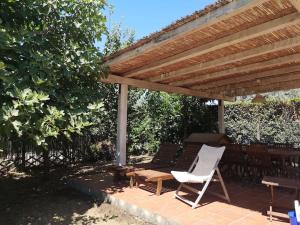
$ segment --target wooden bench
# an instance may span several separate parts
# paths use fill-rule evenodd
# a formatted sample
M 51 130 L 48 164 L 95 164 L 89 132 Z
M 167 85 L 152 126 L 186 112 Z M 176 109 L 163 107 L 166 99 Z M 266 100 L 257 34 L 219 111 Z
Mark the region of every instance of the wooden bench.
M 139 171 L 134 171 L 127 173 L 127 177 L 128 175 L 130 178 L 130 187 L 133 187 L 135 182 L 136 187 L 139 187 L 140 181 L 143 180 L 147 182 L 155 182 L 156 184 L 156 195 L 160 196 L 162 189 L 164 180 L 170 180 L 174 179 L 173 175 L 170 173 L 161 171 L 153 170 L 143 170 Z
M 189 144 L 187 144 L 184 148 L 182 153 L 180 155 L 176 162 L 175 166 L 163 168 L 153 169 L 155 168 L 149 168 L 144 170 L 132 171 L 131 171 L 126 174 L 130 179 L 130 187 L 133 187 L 135 182 L 137 187 L 139 187 L 139 185 L 140 181 L 153 182 L 157 184 L 156 191 L 156 195 L 161 195 L 163 181 L 168 180 L 173 180 L 174 178 L 172 174 L 171 173 L 172 170 L 179 171 L 187 171 L 195 159 L 199 151 L 201 146 L 197 145 Z
M 283 178 L 275 177 L 265 176 L 262 181 L 262 184 L 264 184 L 270 187 L 271 194 L 270 205 L 270 209 L 269 213 L 270 219 L 272 222 L 272 217 L 273 207 L 275 207 L 274 202 L 274 187 L 281 187 L 290 189 L 294 189 L 296 194 L 296 199 L 300 199 L 299 198 L 300 180 L 291 179 L 287 178 Z

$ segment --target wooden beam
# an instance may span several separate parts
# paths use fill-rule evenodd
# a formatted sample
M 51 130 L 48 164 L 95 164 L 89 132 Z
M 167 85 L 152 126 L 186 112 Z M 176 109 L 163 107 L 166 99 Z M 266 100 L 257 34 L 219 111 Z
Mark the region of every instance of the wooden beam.
M 112 83 L 125 84 L 136 87 L 141 88 L 143 88 L 155 91 L 161 91 L 186 95 L 195 96 L 203 98 L 214 99 L 218 99 L 230 101 L 234 101 L 234 99 L 232 98 L 228 98 L 227 96 L 217 95 L 210 95 L 204 92 L 199 91 L 195 90 L 167 85 L 140 80 L 113 75 L 111 74 L 105 79 L 101 79 L 101 82 L 108 83 Z
M 116 165 L 121 166 L 126 165 L 126 156 L 127 136 L 127 115 L 128 95 L 128 85 L 126 84 L 121 84 L 119 88 L 118 112 L 117 131 L 117 145 L 116 143 L 117 151 L 117 160 Z
M 261 87 L 246 89 L 242 89 L 238 90 L 234 93 L 231 93 L 231 96 L 243 96 L 255 94 L 260 93 L 264 93 L 278 91 L 283 91 L 300 88 L 300 80 L 294 80 L 292 81 L 282 82 Z M 225 92 L 224 94 L 226 94 Z
M 129 60 L 156 48 L 166 45 L 177 39 L 181 38 L 185 36 L 196 32 L 202 29 L 209 27 L 214 24 L 239 14 L 245 11 L 261 4 L 269 0 L 240 0 L 238 1 L 233 1 L 207 14 L 189 22 L 159 36 L 137 48 L 133 50 L 124 53 L 116 57 L 112 58 L 108 57 L 107 65 L 115 65 Z
M 288 74 L 286 73 L 275 76 L 259 79 L 254 80 L 240 83 L 235 84 L 221 87 L 217 87 L 211 90 L 212 93 L 221 93 L 228 90 L 229 91 L 233 91 L 239 89 L 245 89 L 250 88 L 250 89 L 254 87 L 272 85 L 270 84 L 284 82 L 295 80 L 300 80 L 300 71 L 290 74 Z
M 299 13 L 300 11 L 300 0 L 290 0 L 290 1 L 294 7 L 298 10 Z
M 205 82 L 210 80 L 224 78 L 229 76 L 233 76 L 235 74 L 247 72 L 254 72 L 257 70 L 280 65 L 293 62 L 299 62 L 300 64 L 300 53 L 295 54 L 282 57 L 281 57 L 270 60 L 256 63 L 243 66 L 236 67 L 229 69 L 212 73 L 208 74 L 205 74 L 200 76 L 187 79 L 180 81 L 175 82 L 171 82 L 169 85 L 177 86 L 190 85 L 192 84 L 194 86 L 195 83 Z
M 199 85 L 193 86 L 190 88 L 198 90 L 207 91 L 214 88 L 235 84 L 243 82 L 248 81 L 265 78 L 266 77 L 274 76 L 282 74 L 295 72 L 299 71 L 300 73 L 300 65 L 296 65 L 294 66 L 288 66 L 283 68 L 270 70 L 262 72 L 258 72 L 251 74 L 242 75 L 214 81 L 212 82 L 206 83 Z
M 209 43 L 205 45 L 197 47 L 187 51 L 164 60 L 160 60 L 160 62 L 168 61 L 161 64 L 164 66 L 180 62 L 180 61 L 188 59 L 211 52 L 223 49 L 223 48 L 239 43 L 256 38 L 263 35 L 285 28 L 288 26 L 294 25 L 300 23 L 300 15 L 298 12 L 261 24 L 256 26 L 233 34 Z M 207 65 L 210 66 L 209 62 L 204 63 L 174 71 L 164 74 L 149 78 L 151 79 L 149 80 L 154 82 L 161 81 L 182 76 L 186 74 L 198 72 L 199 70 L 203 70 Z M 141 70 L 138 72 L 125 74 L 125 76 L 130 76 L 130 77 L 138 75 L 142 72 L 145 72 L 145 70 Z M 250 54 L 256 54 L 250 51 L 245 57 L 250 57 Z M 275 49 L 269 49 L 273 47 L 266 47 L 267 50 L 263 51 L 270 51 Z M 231 61 L 236 59 L 234 55 L 233 58 L 229 58 Z M 274 46 L 280 48 L 280 44 Z M 159 66 L 154 67 L 156 70 Z M 153 69 L 148 68 L 149 71 Z

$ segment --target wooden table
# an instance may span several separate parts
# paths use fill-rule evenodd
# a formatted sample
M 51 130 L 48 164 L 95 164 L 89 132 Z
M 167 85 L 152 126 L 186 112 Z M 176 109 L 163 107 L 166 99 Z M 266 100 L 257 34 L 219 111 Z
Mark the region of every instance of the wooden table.
M 281 187 L 290 189 L 294 189 L 296 194 L 296 199 L 300 199 L 299 198 L 300 180 L 286 178 L 282 178 L 276 177 L 265 176 L 262 181 L 262 184 L 264 184 L 270 187 L 271 192 L 270 207 L 269 216 L 270 214 L 270 219 L 272 222 L 272 216 L 274 200 L 274 187 Z
M 170 180 L 174 179 L 173 175 L 171 173 L 162 171 L 154 170 L 142 170 L 140 171 L 134 171 L 127 173 L 127 177 L 128 175 L 130 178 L 130 187 L 132 187 L 134 186 L 134 182 L 136 183 L 136 187 L 139 187 L 140 181 L 141 180 L 143 180 L 147 182 L 157 182 L 156 195 L 160 195 L 163 185 L 163 181 L 166 180 Z

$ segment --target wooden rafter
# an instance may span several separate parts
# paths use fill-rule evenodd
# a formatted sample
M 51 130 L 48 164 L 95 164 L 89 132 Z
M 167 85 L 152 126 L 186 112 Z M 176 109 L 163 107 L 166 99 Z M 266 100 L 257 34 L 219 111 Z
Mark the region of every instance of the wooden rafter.
M 180 81 L 170 83 L 170 85 L 177 86 L 190 85 L 192 84 L 193 86 L 198 83 L 220 78 L 225 78 L 232 75 L 240 73 L 249 72 L 257 70 L 280 65 L 293 62 L 299 62 L 300 64 L 300 53 L 290 55 L 273 59 L 272 60 L 264 61 L 252 64 L 236 67 L 234 68 L 208 74 L 203 75 Z
M 160 63 L 162 65 L 168 65 L 173 64 L 180 61 L 188 59 L 211 52 L 222 49 L 229 46 L 259 37 L 266 34 L 300 23 L 300 15 L 298 12 L 286 16 L 281 18 L 276 19 L 239 32 L 233 34 L 209 43 L 205 45 L 197 47 L 177 55 L 170 57 L 169 59 L 161 60 Z M 186 74 L 193 73 L 203 69 L 203 63 L 201 64 L 185 68 L 150 78 L 150 81 L 156 82 L 157 81 L 163 81 L 168 79 L 182 76 Z M 125 74 L 125 76 L 132 77 L 140 74 L 141 72 L 145 72 L 145 70 L 141 70 L 138 72 Z M 149 71 L 154 69 L 152 68 L 148 68 Z M 157 69 L 157 66 L 153 68 L 155 69 Z M 161 62 L 166 62 L 162 64 Z M 167 62 L 164 61 L 168 60 Z
M 258 56 L 290 48 L 298 46 L 300 46 L 300 36 L 298 37 L 297 37 L 280 41 L 267 45 L 262 46 L 252 49 L 241 52 L 227 56 L 210 61 L 199 64 L 195 66 L 189 68 L 189 70 L 200 70 L 210 69 L 215 67 L 224 65 L 247 59 Z
M 196 19 L 189 22 L 175 29 L 165 33 L 156 38 L 149 42 L 131 51 L 125 53 L 115 58 L 113 58 L 107 61 L 107 65 L 115 65 L 136 57 L 142 53 L 146 53 L 146 52 L 170 43 L 174 40 L 196 32 L 200 30 L 211 26 L 216 23 L 229 18 L 261 4 L 269 0 L 244 0 L 242 1 L 234 1 L 224 6 L 219 8 L 214 11 Z
M 300 0 L 290 0 L 290 1 L 294 7 L 298 10 L 299 13 L 300 11 Z
M 272 85 L 270 84 L 284 82 L 295 80 L 300 80 L 300 71 L 297 72 L 289 74 L 281 74 L 274 76 L 267 77 L 262 79 L 257 79 L 249 81 L 239 83 L 216 88 L 209 90 L 213 93 L 221 93 L 228 90 L 231 91 L 232 89 L 232 91 L 236 90 L 241 89 L 251 88 L 259 86 L 263 87 L 267 85 Z
M 111 68 L 111 73 L 107 79 L 101 79 L 104 82 L 125 84 L 145 89 L 190 95 L 206 98 L 232 100 L 229 96 L 276 90 L 299 87 L 300 79 L 300 0 L 222 0 L 216 4 L 182 19 L 162 30 L 143 39 L 132 46 L 106 58 L 106 64 Z
M 298 79 L 294 80 L 285 82 L 273 83 L 269 85 L 264 86 L 260 86 L 249 88 L 240 89 L 230 93 L 228 92 L 223 92 L 223 94 L 225 94 L 233 96 L 242 96 L 260 93 L 263 93 L 275 91 L 282 91 L 287 90 L 300 88 L 300 80 Z
M 186 95 L 194 96 L 211 99 L 218 99 L 230 101 L 231 101 L 235 100 L 231 97 L 215 94 L 216 95 L 211 95 L 207 93 L 200 91 L 184 88 L 167 85 L 140 80 L 118 76 L 111 74 L 105 79 L 101 79 L 101 82 L 108 83 L 112 83 L 125 84 L 136 87 L 141 88 L 143 88 L 155 91 L 162 91 L 172 93 L 176 93 Z
M 234 84 L 239 84 L 239 83 L 248 81 L 255 80 L 278 75 L 287 73 L 298 72 L 300 73 L 300 65 L 296 65 L 294 66 L 290 66 L 277 69 L 270 70 L 262 72 L 257 72 L 240 76 L 236 76 L 225 79 L 218 80 L 216 81 L 194 86 L 192 86 L 192 88 L 197 90 L 208 91 L 209 89 L 220 88 L 218 87 L 223 88 L 222 87 Z

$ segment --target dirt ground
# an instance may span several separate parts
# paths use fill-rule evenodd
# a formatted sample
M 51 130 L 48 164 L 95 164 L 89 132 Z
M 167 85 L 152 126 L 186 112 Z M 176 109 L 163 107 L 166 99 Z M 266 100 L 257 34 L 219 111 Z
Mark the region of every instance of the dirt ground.
M 137 225 L 151 225 L 126 213 L 115 207 L 105 203 L 97 202 L 87 196 L 76 191 L 70 188 L 66 185 L 66 177 L 84 172 L 92 173 L 97 171 L 101 166 L 96 167 L 92 166 L 82 166 L 74 168 L 70 171 L 65 169 L 51 171 L 49 175 L 46 176 L 39 172 L 35 172 L 30 174 L 13 174 L 7 177 L 0 177 L 0 225 L 64 225 Z

